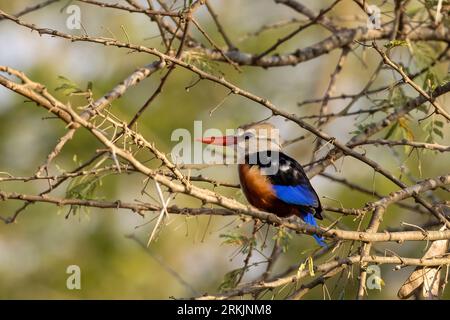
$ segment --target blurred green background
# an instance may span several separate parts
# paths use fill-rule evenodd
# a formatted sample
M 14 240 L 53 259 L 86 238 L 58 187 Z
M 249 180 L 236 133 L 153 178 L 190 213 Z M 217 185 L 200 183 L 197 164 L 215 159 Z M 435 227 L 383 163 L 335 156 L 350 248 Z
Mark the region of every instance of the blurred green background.
M 226 273 L 242 266 L 244 256 L 236 253 L 237 247 L 224 244 L 221 235 L 234 233 L 250 235 L 252 225 L 233 218 L 172 216 L 148 251 L 127 236 L 133 234 L 139 241 L 146 242 L 155 222 L 148 223 L 156 214 L 148 214 L 144 219 L 127 210 L 91 209 L 65 219 L 69 208 L 35 203 L 21 214 L 15 224 L 0 224 L 0 299 L 32 298 L 72 298 L 145 299 L 193 296 L 217 291 Z M 137 68 L 155 60 L 154 56 L 86 43 L 75 43 L 39 35 L 8 21 L 0 21 L 0 63 L 23 71 L 32 79 L 46 85 L 55 96 L 76 106 L 83 102 L 79 97 L 67 97 L 55 89 L 62 84 L 58 76 L 64 76 L 84 88 L 92 80 L 94 99 L 102 96 Z M 169 140 L 173 130 L 179 128 L 192 129 L 194 120 L 203 120 L 203 128 L 233 128 L 271 115 L 264 108 L 240 97 L 231 96 L 210 116 L 210 111 L 228 95 L 227 89 L 203 80 L 188 91 L 184 89 L 197 78 L 192 74 L 178 67 L 160 95 L 139 121 L 138 128 L 141 134 L 168 153 L 174 144 Z M 19 176 L 31 176 L 43 162 L 65 129 L 63 122 L 44 118 L 50 115 L 46 111 L 0 87 L 0 171 Z M 227 79 L 249 91 L 269 99 L 281 108 L 303 116 L 317 112 L 320 104 L 312 104 L 299 108 L 296 103 L 305 99 L 317 98 L 323 95 L 340 53 L 336 51 L 293 67 L 263 69 L 245 66 L 241 74 L 224 64 L 214 63 L 210 65 L 214 73 L 224 72 Z M 246 35 L 259 29 L 262 25 L 296 17 L 293 11 L 272 1 L 217 1 L 211 1 L 230 36 L 242 51 L 259 52 L 267 48 L 279 37 L 294 29 L 295 25 L 265 32 L 257 37 L 246 39 Z M 145 16 L 75 3 L 81 7 L 82 25 L 89 35 L 112 37 L 127 42 L 124 28 L 131 42 L 161 48 L 156 26 Z M 408 183 L 407 171 L 420 179 L 448 173 L 450 154 L 414 152 L 402 148 L 366 147 L 367 155 L 398 175 L 404 170 L 403 180 Z M 361 90 L 378 64 L 378 56 L 371 51 L 360 47 L 351 53 L 337 84 L 336 93 L 355 93 Z M 144 177 L 136 175 L 111 176 L 104 178 L 94 196 L 100 199 L 131 201 L 153 201 L 141 193 Z M 350 158 L 344 158 L 326 171 L 385 194 L 397 188 L 368 167 Z M 79 163 L 87 160 L 102 146 L 87 133 L 80 130 L 52 166 L 52 173 L 74 169 Z M 157 86 L 162 73 L 158 73 L 131 89 L 120 99 L 114 102 L 111 112 L 128 122 Z M 345 188 L 322 177 L 315 177 L 312 182 L 325 204 L 358 208 L 371 198 Z M 22 17 L 24 21 L 74 34 L 82 32 L 67 29 L 65 23 L 68 16 L 62 9 L 68 2 L 63 1 Z M 293 234 L 288 251 L 277 262 L 276 270 L 303 261 L 316 245 L 310 237 Z M 369 290 L 369 298 L 395 298 L 398 288 L 413 268 L 392 271 L 393 266 L 382 266 L 382 275 L 385 285 L 381 291 Z M 382 114 L 334 120 L 324 130 L 342 141 L 348 140 L 358 125 L 375 121 L 386 115 Z M 279 48 L 279 53 L 314 44 L 330 34 L 322 28 L 313 26 Z M 426 216 L 390 207 L 382 226 L 398 227 L 402 221 L 417 224 L 428 221 Z M 46 181 L 21 183 L 0 182 L 0 190 L 37 194 L 48 187 Z M 389 249 L 410 257 L 421 257 L 426 243 L 408 243 L 404 244 L 377 244 L 379 250 Z M 310 138 L 287 147 L 286 152 L 304 164 L 310 161 L 314 139 Z M 236 167 L 212 167 L 204 171 L 205 175 L 237 184 Z M 353 298 L 356 285 L 356 267 L 353 279 L 344 276 L 332 298 Z M 296 125 L 274 117 L 271 122 L 278 125 L 285 140 L 306 133 Z M 81 267 L 81 290 L 66 289 L 67 269 L 71 264 Z M 201 24 L 219 44 L 224 45 L 210 17 L 203 7 L 196 14 Z M 345 18 L 361 12 L 351 1 L 344 1 L 333 10 L 332 16 Z M 0 0 L 0 9 L 14 14 L 37 1 L 13 1 Z M 16 201 L 0 202 L 0 216 L 11 216 L 23 203 Z M 411 117 L 409 125 L 416 141 L 425 141 L 427 133 Z M 374 86 L 389 84 L 394 80 L 392 72 L 384 71 Z M 250 269 L 244 280 L 254 279 L 265 270 L 263 265 Z M 178 195 L 177 205 L 198 206 L 199 202 Z M 432 70 L 442 79 L 446 76 L 449 65 L 441 64 Z M 245 201 L 240 191 L 218 188 L 224 194 Z M 317 12 L 331 1 L 309 1 L 308 5 Z M 408 48 L 397 48 L 394 58 L 408 60 Z M 372 107 L 374 103 L 363 97 L 352 109 Z M 324 294 L 319 286 L 307 295 L 307 299 L 320 299 Z M 338 111 L 347 104 L 339 100 L 330 102 L 330 110 Z M 357 223 L 351 216 L 340 221 L 350 228 L 355 228 Z M 271 232 L 262 253 L 270 254 L 273 241 Z M 448 126 L 444 130 L 444 138 L 435 137 L 437 143 L 448 144 Z M 434 44 L 428 48 L 431 58 L 443 47 Z M 420 61 L 418 56 L 410 63 L 411 70 L 417 70 Z M 54 191 L 53 195 L 64 196 L 67 184 Z M 351 19 L 341 25 L 354 26 L 362 23 Z M 264 260 L 263 256 L 255 251 L 252 261 Z M 258 248 L 263 241 L 264 227 L 258 239 Z M 170 270 L 174 270 L 188 285 L 179 280 Z M 441 105 L 449 105 L 447 97 L 441 99 Z M 315 157 L 323 156 L 328 149 L 324 148 Z M 326 284 L 332 292 L 334 280 Z M 403 133 L 400 129 L 393 138 L 399 138 Z M 376 97 L 382 99 L 388 93 L 382 92 Z M 406 90 L 407 94 L 414 97 L 414 92 Z M 376 137 L 385 137 L 386 130 Z M 412 113 L 416 119 L 423 115 Z M 412 8 L 421 6 L 413 2 Z M 205 39 L 195 33 L 206 44 Z

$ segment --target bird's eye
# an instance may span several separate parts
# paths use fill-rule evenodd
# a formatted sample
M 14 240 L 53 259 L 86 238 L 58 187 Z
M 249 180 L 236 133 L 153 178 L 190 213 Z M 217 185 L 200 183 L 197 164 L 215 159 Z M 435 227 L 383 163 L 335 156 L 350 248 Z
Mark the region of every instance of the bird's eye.
M 254 137 L 254 134 L 250 132 L 246 132 L 248 133 L 245 133 L 244 139 L 247 141 Z

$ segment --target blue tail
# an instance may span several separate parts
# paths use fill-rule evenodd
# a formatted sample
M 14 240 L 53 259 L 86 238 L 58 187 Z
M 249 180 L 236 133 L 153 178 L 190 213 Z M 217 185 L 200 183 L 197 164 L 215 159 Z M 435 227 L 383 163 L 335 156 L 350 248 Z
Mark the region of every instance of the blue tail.
M 307 215 L 302 215 L 302 220 L 303 218 L 304 222 L 312 226 L 317 227 L 318 227 L 318 225 L 312 213 L 309 212 L 305 214 Z M 326 244 L 323 237 L 320 237 L 316 234 L 313 235 L 313 236 L 317 243 L 321 246 L 325 248 L 329 247 Z

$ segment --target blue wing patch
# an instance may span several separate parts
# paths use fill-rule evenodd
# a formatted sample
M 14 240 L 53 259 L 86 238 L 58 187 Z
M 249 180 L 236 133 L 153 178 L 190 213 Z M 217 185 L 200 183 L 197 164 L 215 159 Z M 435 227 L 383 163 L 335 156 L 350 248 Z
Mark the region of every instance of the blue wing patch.
M 290 204 L 305 206 L 318 207 L 319 205 L 317 197 L 315 193 L 308 186 L 298 185 L 294 186 L 280 185 L 273 185 L 273 188 L 278 198 L 283 201 Z

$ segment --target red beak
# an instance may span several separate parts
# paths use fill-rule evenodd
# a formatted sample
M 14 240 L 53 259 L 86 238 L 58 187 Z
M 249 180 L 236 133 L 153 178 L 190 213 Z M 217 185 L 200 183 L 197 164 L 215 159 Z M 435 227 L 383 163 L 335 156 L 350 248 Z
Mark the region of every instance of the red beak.
M 195 140 L 200 141 L 205 144 L 211 144 L 224 146 L 237 144 L 237 137 L 235 136 L 224 136 L 220 137 L 207 137 Z

